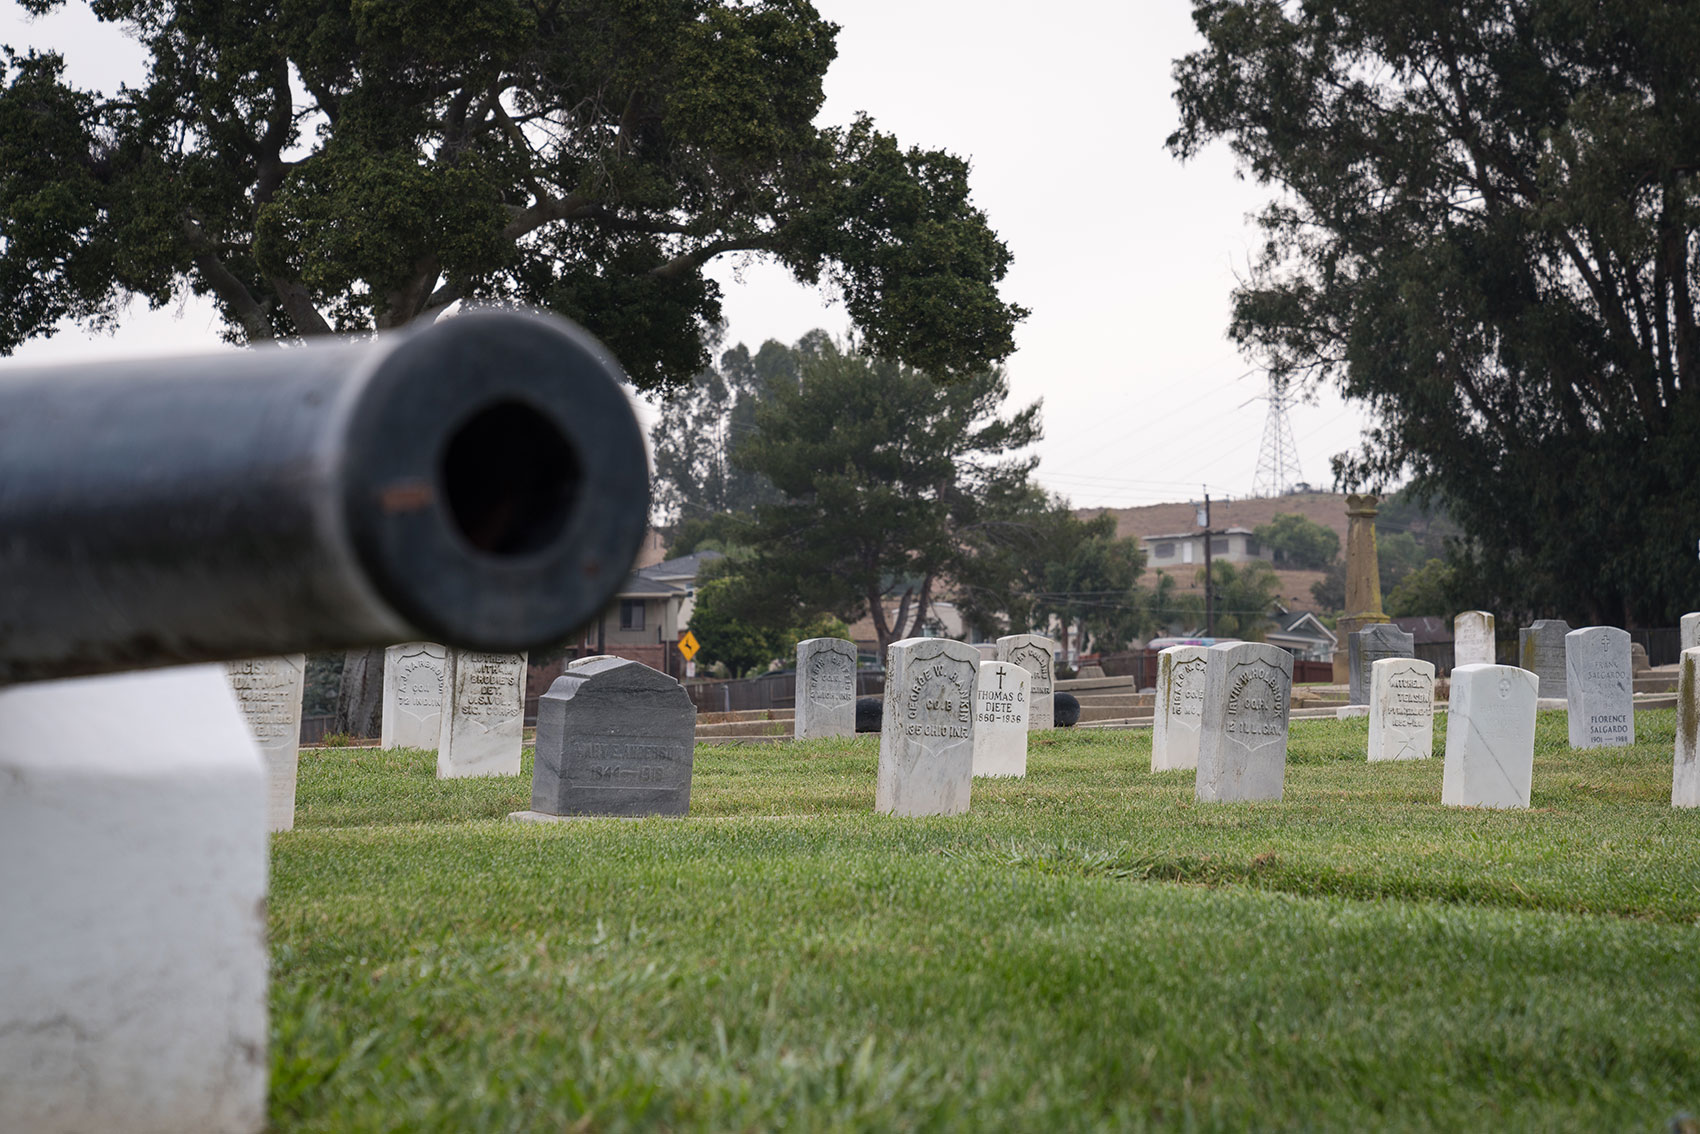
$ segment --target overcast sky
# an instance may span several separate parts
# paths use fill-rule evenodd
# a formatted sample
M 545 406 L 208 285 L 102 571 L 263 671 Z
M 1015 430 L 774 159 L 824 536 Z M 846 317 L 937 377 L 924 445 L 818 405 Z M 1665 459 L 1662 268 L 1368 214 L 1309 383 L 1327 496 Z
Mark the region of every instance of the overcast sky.
M 972 195 L 1015 256 L 1004 295 L 1031 309 L 1008 364 L 1014 401 L 1044 400 L 1039 479 L 1079 505 L 1124 506 L 1195 498 L 1206 484 L 1214 496 L 1250 494 L 1265 420 L 1265 378 L 1225 340 L 1229 290 L 1247 266 L 1258 235 L 1247 219 L 1265 200 L 1259 188 L 1235 177 L 1232 159 L 1221 146 L 1184 166 L 1167 156 L 1162 142 L 1175 125 L 1169 64 L 1199 44 L 1187 0 L 1058 0 L 1039 6 L 1002 0 L 815 0 L 817 9 L 840 26 L 838 59 L 827 75 L 824 121 L 843 124 L 864 110 L 903 143 L 949 149 L 970 159 Z M 792 341 L 817 325 L 839 335 L 849 330 L 844 310 L 767 265 L 723 260 L 712 273 L 723 283 L 730 342 Z M 119 81 L 140 81 L 143 60 L 138 46 L 76 5 L 34 21 L 12 0 L 0 0 L 0 44 L 51 48 L 66 53 L 73 83 L 112 92 Z M 217 347 L 217 319 L 194 302 L 156 313 L 137 302 L 116 336 L 90 335 L 75 327 L 21 348 L 13 358 L 38 362 L 113 353 Z M 1330 395 L 1289 411 L 1305 480 L 1325 487 L 1330 455 L 1356 446 L 1365 415 Z

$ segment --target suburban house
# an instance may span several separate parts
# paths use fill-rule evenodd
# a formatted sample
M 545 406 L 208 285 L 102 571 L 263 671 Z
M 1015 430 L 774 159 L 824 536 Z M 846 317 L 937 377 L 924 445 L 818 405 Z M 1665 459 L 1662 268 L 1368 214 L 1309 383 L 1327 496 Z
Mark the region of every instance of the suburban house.
M 1281 610 L 1271 618 L 1271 628 L 1265 633 L 1265 641 L 1293 654 L 1296 660 L 1330 661 L 1339 644 L 1336 634 L 1325 626 L 1311 612 L 1289 612 Z
M 1203 565 L 1205 558 L 1205 535 L 1201 532 L 1141 536 L 1146 548 L 1148 568 L 1157 569 L 1172 568 L 1178 565 Z M 1230 527 L 1211 536 L 1210 555 L 1214 559 L 1230 562 L 1245 562 L 1259 559 L 1271 562 L 1274 553 L 1259 544 L 1251 530 L 1243 527 Z
M 577 645 L 579 657 L 603 653 L 636 661 L 680 679 L 685 675 L 684 660 L 675 646 L 687 627 L 694 605 L 697 574 L 704 563 L 724 557 L 720 552 L 708 550 L 648 565 L 632 572 L 598 620 L 585 628 Z

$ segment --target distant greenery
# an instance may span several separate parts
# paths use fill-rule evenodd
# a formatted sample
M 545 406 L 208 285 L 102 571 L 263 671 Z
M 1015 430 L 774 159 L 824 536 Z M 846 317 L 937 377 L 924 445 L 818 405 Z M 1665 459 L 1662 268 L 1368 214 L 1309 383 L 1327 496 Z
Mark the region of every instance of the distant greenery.
M 1700 999 L 1694 924 L 1700 917 L 1700 815 L 1668 807 L 1674 712 L 1638 713 L 1641 743 L 1627 750 L 1572 752 L 1561 713 L 1540 715 L 1531 811 L 1502 814 L 1441 807 L 1442 760 L 1367 765 L 1365 722 L 1295 721 L 1282 803 L 1199 806 L 1188 773 L 1149 773 L 1149 732 L 1055 734 L 1034 739 L 1026 780 L 976 782 L 969 814 L 902 821 L 872 814 L 876 739 L 697 748 L 690 819 L 519 825 L 500 818 L 529 804 L 530 753 L 522 776 L 440 782 L 429 753 L 364 749 L 303 753 L 296 831 L 275 836 L 268 918 L 272 960 L 271 1127 L 276 1133 L 385 1131 L 890 1130 L 1664 1130 L 1675 1113 L 1700 1111 L 1700 1054 L 1691 1039 Z
M 1266 561 L 1253 560 L 1237 565 L 1222 560 L 1212 563 L 1214 626 L 1216 636 L 1262 641 L 1268 629 L 1279 589 L 1279 577 Z M 1206 575 L 1201 567 L 1198 576 L 1201 584 Z
M 1429 560 L 1423 566 L 1406 574 L 1402 580 L 1384 599 L 1384 611 L 1392 617 L 1423 616 L 1436 616 L 1449 618 L 1459 610 L 1464 608 L 1457 593 L 1458 581 L 1455 568 L 1438 558 Z
M 1297 513 L 1281 513 L 1272 517 L 1270 523 L 1258 526 L 1254 531 L 1255 539 L 1275 553 L 1275 561 L 1287 567 L 1303 569 L 1323 569 L 1335 560 L 1340 550 L 1340 538 L 1334 530 Z

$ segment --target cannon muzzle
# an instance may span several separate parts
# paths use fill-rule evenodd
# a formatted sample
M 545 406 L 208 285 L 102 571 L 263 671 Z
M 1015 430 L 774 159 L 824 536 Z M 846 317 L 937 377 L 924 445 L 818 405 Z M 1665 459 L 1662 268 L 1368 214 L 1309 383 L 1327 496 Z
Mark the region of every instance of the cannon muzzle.
M 648 476 L 643 437 L 621 388 L 621 370 L 604 348 L 581 329 L 551 316 L 481 311 L 363 341 L 342 340 L 196 356 L 46 367 L 0 366 L 0 684 L 187 663 L 424 640 L 487 651 L 515 651 L 559 643 L 603 608 L 624 578 L 648 522 Z

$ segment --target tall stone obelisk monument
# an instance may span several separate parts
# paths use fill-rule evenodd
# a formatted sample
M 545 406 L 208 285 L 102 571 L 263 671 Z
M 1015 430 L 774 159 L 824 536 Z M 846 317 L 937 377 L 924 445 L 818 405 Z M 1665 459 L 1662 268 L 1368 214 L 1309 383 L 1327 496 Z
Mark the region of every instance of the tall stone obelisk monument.
M 1348 529 L 1346 551 L 1345 611 L 1335 627 L 1338 645 L 1333 657 L 1333 681 L 1338 684 L 1349 682 L 1348 639 L 1351 634 L 1371 624 L 1390 622 L 1389 617 L 1383 612 L 1375 527 L 1379 497 L 1373 494 L 1347 494 Z

